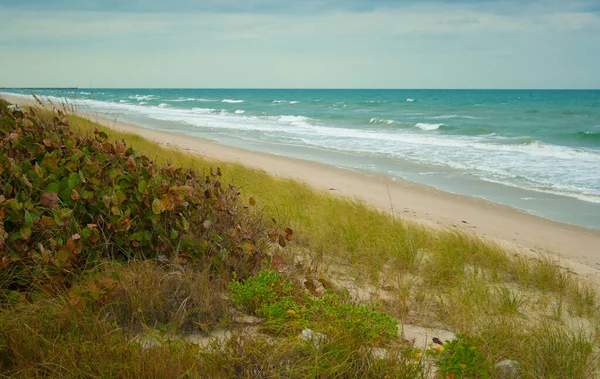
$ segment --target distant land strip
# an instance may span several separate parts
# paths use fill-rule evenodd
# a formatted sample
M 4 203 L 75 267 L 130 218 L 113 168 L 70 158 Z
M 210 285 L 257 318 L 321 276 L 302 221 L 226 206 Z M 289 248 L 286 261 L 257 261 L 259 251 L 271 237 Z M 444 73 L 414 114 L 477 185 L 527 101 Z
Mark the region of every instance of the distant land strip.
M 0 90 L 75 90 L 79 89 L 79 87 L 0 87 Z

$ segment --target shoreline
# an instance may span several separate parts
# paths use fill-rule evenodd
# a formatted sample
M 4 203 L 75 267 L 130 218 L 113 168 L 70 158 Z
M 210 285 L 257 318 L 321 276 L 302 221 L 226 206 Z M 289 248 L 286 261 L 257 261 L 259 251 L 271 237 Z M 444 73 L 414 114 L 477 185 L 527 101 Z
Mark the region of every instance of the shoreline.
M 561 259 L 562 263 L 581 274 L 600 281 L 600 230 L 593 229 L 557 222 L 524 212 L 512 207 L 469 196 L 449 193 L 434 188 L 400 179 L 348 169 L 322 163 L 243 149 L 220 144 L 211 140 L 149 129 L 136 125 L 121 122 L 95 114 L 77 112 L 78 115 L 105 126 L 116 130 L 140 135 L 160 145 L 211 159 L 239 163 L 245 166 L 263 170 L 272 175 L 301 181 L 318 190 L 323 190 L 333 194 L 363 201 L 370 206 L 387 211 L 394 210 L 394 215 L 435 227 L 447 227 L 472 232 L 482 237 L 494 240 L 509 248 L 513 248 L 525 254 L 551 253 Z M 34 102 L 23 98 L 1 95 L 6 101 L 25 106 Z

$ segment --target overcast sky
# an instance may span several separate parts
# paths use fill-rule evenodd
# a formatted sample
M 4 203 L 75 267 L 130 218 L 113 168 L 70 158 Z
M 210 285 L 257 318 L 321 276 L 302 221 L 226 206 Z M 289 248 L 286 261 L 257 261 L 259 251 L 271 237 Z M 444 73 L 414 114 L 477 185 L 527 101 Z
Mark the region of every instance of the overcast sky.
M 421 0 L 0 0 L 0 86 L 156 87 L 323 88 L 600 88 L 600 0 L 439 0 L 435 1 Z

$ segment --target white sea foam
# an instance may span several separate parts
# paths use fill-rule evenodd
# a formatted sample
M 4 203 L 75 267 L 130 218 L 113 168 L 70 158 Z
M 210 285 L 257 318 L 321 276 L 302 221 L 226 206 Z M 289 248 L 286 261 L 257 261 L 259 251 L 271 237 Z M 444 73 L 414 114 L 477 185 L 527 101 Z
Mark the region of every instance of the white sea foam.
M 128 103 L 128 101 L 126 100 L 120 100 L 119 103 Z
M 169 106 L 169 105 L 165 103 L 162 103 L 157 106 L 160 108 L 165 108 Z
M 234 111 L 236 112 L 233 113 L 238 114 L 244 114 L 245 112 L 245 110 L 238 110 L 240 109 Z
M 457 169 L 484 180 L 543 192 L 559 194 L 593 202 L 600 202 L 600 177 L 597 173 L 600 166 L 600 153 L 592 149 L 558 146 L 535 141 L 525 144 L 507 143 L 506 139 L 494 136 L 442 136 L 437 133 L 423 133 L 416 129 L 435 130 L 444 124 L 431 124 L 419 123 L 409 128 L 364 129 L 327 125 L 317 120 L 300 115 L 254 116 L 235 112 L 227 113 L 220 109 L 206 108 L 181 109 L 156 106 L 144 106 L 79 99 L 72 102 L 98 112 L 116 112 L 134 119 L 144 117 L 193 125 L 203 130 L 233 138 L 244 138 L 277 143 L 287 143 L 305 147 L 340 151 L 350 154 L 383 157 L 390 159 Z M 375 119 L 371 123 L 381 122 L 386 123 L 391 120 Z
M 408 98 L 407 97 L 406 102 L 413 102 L 416 100 L 412 98 Z
M 201 114 L 209 114 L 215 112 L 216 110 L 212 108 L 192 108 L 191 111 L 192 113 Z
M 424 131 L 430 131 L 437 130 L 442 126 L 445 124 L 434 124 L 422 123 L 418 123 L 414 126 Z
M 225 103 L 242 103 L 246 101 L 244 100 L 228 99 L 223 99 L 222 102 Z
M 138 104 L 140 105 L 145 105 L 149 103 L 143 101 Z
M 397 123 L 397 121 L 389 119 L 371 118 L 369 121 L 370 124 L 383 124 L 392 125 Z
M 196 101 L 199 99 L 193 98 L 187 98 L 179 97 L 181 98 L 170 100 L 166 100 L 164 101 L 171 102 L 183 102 Z
M 155 99 L 157 97 L 154 95 L 139 95 L 137 94 L 133 96 L 129 96 L 128 98 L 133 99 L 140 101 L 149 100 Z

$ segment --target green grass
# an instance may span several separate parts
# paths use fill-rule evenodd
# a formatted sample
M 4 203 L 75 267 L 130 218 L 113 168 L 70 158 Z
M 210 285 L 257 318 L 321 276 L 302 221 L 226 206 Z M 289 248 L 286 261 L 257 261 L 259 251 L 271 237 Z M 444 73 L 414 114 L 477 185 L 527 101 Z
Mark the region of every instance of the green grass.
M 525 378 L 585 378 L 598 376 L 600 315 L 597 286 L 562 268 L 548 256 L 526 258 L 498 245 L 463 232 L 431 229 L 372 208 L 357 200 L 335 197 L 293 180 L 273 177 L 263 171 L 228 162 L 218 162 L 159 146 L 137 135 L 118 132 L 70 115 L 71 129 L 84 134 L 98 128 L 107 133 L 112 140 L 121 140 L 161 163 L 205 173 L 212 167 L 220 167 L 223 173 L 222 182 L 236 184 L 245 200 L 253 197 L 257 203 L 255 217 L 268 221 L 271 217 L 294 230 L 294 242 L 276 253 L 284 256 L 290 271 L 290 299 L 304 298 L 303 280 L 324 277 L 349 304 L 354 300 L 348 284 L 374 294 L 369 300 L 381 303 L 375 311 L 384 312 L 402 322 L 447 329 L 469 337 L 469 343 L 482 353 L 491 376 L 495 362 L 506 359 L 519 360 Z M 228 283 L 209 280 L 211 272 L 192 272 L 145 262 L 134 262 L 128 265 L 107 263 L 81 279 L 78 290 L 94 294 L 94 284 L 106 278 L 118 277 L 118 286 L 86 304 L 73 305 L 62 297 L 23 300 L 16 293 L 8 296 L 14 304 L 4 306 L 0 312 L 0 350 L 5 351 L 3 370 L 14 375 L 82 376 L 86 373 L 110 372 L 114 376 L 160 376 L 165 373 L 194 376 L 201 373 L 224 377 L 422 377 L 427 370 L 422 361 L 411 359 L 412 348 L 401 341 L 385 344 L 388 358 L 378 359 L 366 352 L 355 333 L 343 333 L 323 350 L 299 341 L 292 335 L 269 338 L 241 333 L 228 341 L 216 342 L 208 349 L 200 348 L 177 338 L 169 339 L 158 349 L 146 349 L 130 342 L 142 329 L 171 325 L 177 333 L 200 326 L 202 333 L 223 325 L 241 331 L 239 323 L 231 319 L 232 310 L 240 307 L 252 313 L 256 306 L 231 303 L 226 296 Z M 257 313 L 267 321 L 282 316 L 286 326 L 295 316 L 282 308 L 297 306 L 296 314 L 301 313 L 302 305 L 295 300 L 281 308 L 273 307 Z M 74 362 L 85 358 L 89 364 L 79 367 Z M 177 358 L 169 360 L 168 354 L 175 351 Z M 346 313 L 334 317 L 340 320 L 348 318 Z M 58 324 L 44 321 L 58 319 Z M 161 371 L 161 363 L 169 367 Z

